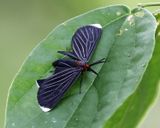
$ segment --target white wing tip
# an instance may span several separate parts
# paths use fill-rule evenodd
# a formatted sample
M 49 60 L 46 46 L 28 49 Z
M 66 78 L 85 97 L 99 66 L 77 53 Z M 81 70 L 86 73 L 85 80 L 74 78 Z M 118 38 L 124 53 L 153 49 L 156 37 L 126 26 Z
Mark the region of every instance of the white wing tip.
M 41 108 L 43 112 L 47 112 L 51 110 L 51 108 L 47 108 L 42 106 L 39 107 Z
M 90 25 L 101 29 L 103 27 L 99 24 L 92 24 Z
M 36 80 L 36 84 L 38 88 L 40 87 L 37 81 Z

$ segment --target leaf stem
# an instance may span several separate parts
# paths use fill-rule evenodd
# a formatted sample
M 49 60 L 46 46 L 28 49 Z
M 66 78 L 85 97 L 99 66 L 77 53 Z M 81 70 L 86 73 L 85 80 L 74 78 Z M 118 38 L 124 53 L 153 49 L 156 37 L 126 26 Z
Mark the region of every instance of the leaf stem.
M 140 3 L 136 6 L 141 7 L 143 7 L 141 8 L 147 7 L 160 6 L 160 2 L 155 2 L 157 3 Z

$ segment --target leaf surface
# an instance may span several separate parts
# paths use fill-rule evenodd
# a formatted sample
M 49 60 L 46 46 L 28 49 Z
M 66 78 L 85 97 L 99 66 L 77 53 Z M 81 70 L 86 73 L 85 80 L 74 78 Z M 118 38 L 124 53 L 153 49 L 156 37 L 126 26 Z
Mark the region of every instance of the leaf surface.
M 121 128 L 119 127 L 128 128 L 135 128 L 141 120 L 142 118 L 146 113 L 149 108 L 155 100 L 158 93 L 159 88 L 160 72 L 159 68 L 160 62 L 159 56 L 160 54 L 160 25 L 158 25 L 157 30 L 155 35 L 156 39 L 156 43 L 153 55 L 151 61 L 150 61 L 146 71 L 140 84 L 136 91 L 128 98 L 125 102 L 108 121 L 105 126 L 105 128 Z M 157 14 L 157 22 L 159 22 L 160 18 L 159 14 L 158 16 Z

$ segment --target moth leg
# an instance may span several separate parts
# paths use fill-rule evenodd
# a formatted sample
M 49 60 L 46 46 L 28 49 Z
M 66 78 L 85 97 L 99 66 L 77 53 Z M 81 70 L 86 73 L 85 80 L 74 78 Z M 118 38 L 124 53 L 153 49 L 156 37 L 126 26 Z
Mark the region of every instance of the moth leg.
M 106 58 L 101 58 L 103 59 L 98 60 L 95 62 L 89 65 L 91 66 L 101 63 L 105 63 L 106 62 Z
M 91 68 L 89 68 L 88 71 L 90 71 L 97 75 L 99 78 L 99 74 Z
M 83 71 L 80 77 L 80 83 L 79 94 L 81 94 L 81 89 L 83 81 Z

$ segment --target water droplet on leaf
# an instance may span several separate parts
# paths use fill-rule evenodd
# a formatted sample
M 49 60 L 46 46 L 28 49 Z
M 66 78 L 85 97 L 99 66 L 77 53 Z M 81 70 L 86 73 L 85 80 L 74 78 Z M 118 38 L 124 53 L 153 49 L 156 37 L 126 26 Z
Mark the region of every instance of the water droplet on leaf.
M 121 28 L 117 34 L 115 35 L 120 36 L 123 34 L 123 30 Z
M 130 53 L 129 55 L 128 53 L 128 57 L 131 57 Z
M 66 23 L 62 23 L 62 25 L 66 26 L 67 24 Z
M 133 15 L 131 15 L 127 17 L 127 21 L 130 23 L 128 24 L 132 26 L 135 25 L 134 20 L 134 19 Z
M 142 64 L 142 67 L 145 67 L 146 65 L 147 64 Z
M 143 18 L 142 17 L 144 16 L 144 12 L 142 11 L 138 11 L 140 12 L 136 12 L 135 15 L 135 16 Z
M 12 123 L 13 128 L 15 125 L 15 123 Z
M 121 15 L 121 12 L 116 12 L 116 15 L 119 16 Z
M 123 30 L 128 31 L 128 29 L 126 28 Z

